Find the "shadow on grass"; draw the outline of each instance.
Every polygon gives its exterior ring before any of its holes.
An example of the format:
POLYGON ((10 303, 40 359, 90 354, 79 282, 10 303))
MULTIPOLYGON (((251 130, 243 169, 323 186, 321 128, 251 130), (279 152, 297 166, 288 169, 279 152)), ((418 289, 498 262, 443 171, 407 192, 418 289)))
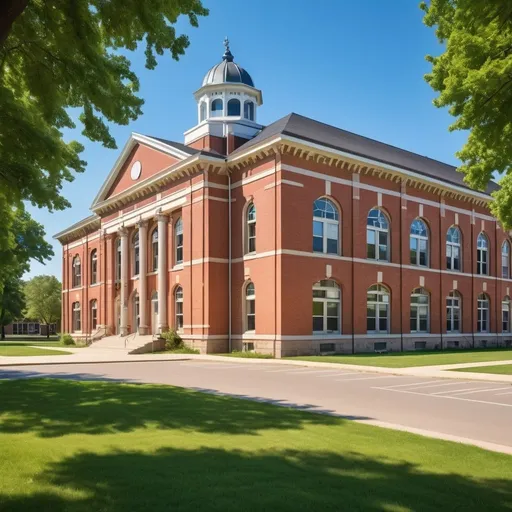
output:
POLYGON ((96 511, 123 512, 182 510, 190 511, 307 510, 387 511, 494 511, 509 510, 512 505, 512 492, 509 480, 485 479, 473 480, 460 475, 423 472, 414 464, 392 462, 386 459, 363 457, 356 453, 335 454, 327 452, 279 451, 245 452, 206 448, 191 451, 166 448, 151 454, 131 451, 102 454, 82 453, 49 466, 37 479, 49 491, 24 497, 0 496, 0 509, 18 512, 50 510, 54 512, 96 511))
MULTIPOLYGON (((0 433, 34 432, 41 437, 56 437, 68 434, 98 434, 118 432, 128 432, 148 426, 164 429, 180 429, 206 433, 255 434, 264 429, 300 429, 304 425, 333 425, 341 420, 332 416, 308 414, 298 416, 295 411, 275 408, 249 400, 235 400, 225 396, 195 392, 182 388, 160 385, 144 385, 120 383, 114 386, 102 377, 93 376, 103 381, 77 381, 67 379, 87 378, 83 375, 67 375, 66 380, 54 379, 32 379, 0 380, 0 433)), ((289 407, 301 408, 296 404, 289 404, 289 407)))

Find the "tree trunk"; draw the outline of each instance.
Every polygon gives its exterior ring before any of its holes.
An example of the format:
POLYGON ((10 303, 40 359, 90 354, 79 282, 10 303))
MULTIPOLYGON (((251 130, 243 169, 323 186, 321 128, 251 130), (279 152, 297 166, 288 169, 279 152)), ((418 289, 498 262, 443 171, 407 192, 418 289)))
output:
POLYGON ((47 339, 49 339, 50 335, 50 327, 49 323, 45 324, 47 325, 47 339))
POLYGON ((2 323, 1 328, 1 340, 5 340, 5 327, 2 323))
POLYGON ((28 5, 29 0, 2 0, 0 7, 0 45, 2 47, 12 28, 14 22, 22 13, 28 5))

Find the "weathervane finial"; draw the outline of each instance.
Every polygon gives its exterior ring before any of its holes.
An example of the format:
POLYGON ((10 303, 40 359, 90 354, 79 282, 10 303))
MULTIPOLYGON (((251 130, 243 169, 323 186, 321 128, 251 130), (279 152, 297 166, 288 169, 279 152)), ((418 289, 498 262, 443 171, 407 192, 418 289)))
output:
POLYGON ((223 60, 228 62, 232 62, 234 58, 230 50, 230 45, 228 37, 226 36, 223 43, 225 47, 225 51, 223 56, 223 60))

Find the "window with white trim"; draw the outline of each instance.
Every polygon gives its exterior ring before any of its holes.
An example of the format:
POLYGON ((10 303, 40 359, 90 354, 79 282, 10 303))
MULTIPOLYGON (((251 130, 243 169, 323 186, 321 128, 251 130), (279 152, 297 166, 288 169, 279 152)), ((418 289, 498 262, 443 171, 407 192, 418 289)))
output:
POLYGON ((183 290, 181 286, 178 286, 175 290, 174 296, 175 298, 175 329, 180 332, 183 331, 183 290))
POLYGON ((245 332, 255 332, 255 299, 256 301, 255 292, 255 287, 253 283, 249 282, 246 287, 245 292, 245 313, 246 317, 245 328, 245 332))
POLYGON ((367 219, 367 258, 380 261, 389 261, 389 223, 385 214, 379 208, 375 208, 369 211, 367 219))
POLYGON ((482 275, 488 275, 489 268, 488 241, 487 236, 483 233, 479 233, 477 240, 477 274, 482 275))
POLYGON ((339 215, 338 210, 332 201, 326 198, 320 198, 314 201, 313 210, 313 251, 328 254, 339 254, 339 215))
POLYGON ((510 246, 509 241, 505 240, 502 245, 501 257, 502 265, 502 278, 510 279, 510 246))
POLYGON ((446 298, 446 321, 447 319, 446 327, 447 333, 456 333, 461 332, 461 297, 459 293, 453 290, 446 298))
POLYGON ((256 252, 256 209, 253 203, 250 203, 247 209, 246 214, 246 243, 245 254, 256 252))
POLYGON ((237 99, 230 99, 227 104, 227 111, 228 109, 227 115, 230 116, 240 116, 241 114, 241 105, 239 100, 237 99))
POLYGON ((429 332, 429 293, 423 288, 417 288, 413 290, 410 299, 410 333, 425 333, 429 332))
POLYGON ((254 120, 254 103, 248 100, 244 102, 244 117, 252 121, 254 120))
POLYGON ((91 251, 90 260, 91 267, 90 278, 90 284, 96 284, 97 282, 97 250, 95 249, 91 251))
POLYGON ((509 296, 505 296, 504 300, 502 302, 502 332, 505 333, 510 333, 510 298, 509 296))
POLYGON ((312 292, 313 298, 313 334, 341 333, 341 291, 339 285, 333 280, 323 280, 314 284, 312 292))
POLYGON ((81 312, 80 303, 75 301, 72 305, 72 327, 74 332, 82 331, 81 330, 81 312))
POLYGON ((210 117, 222 117, 223 115, 223 102, 221 99, 217 98, 218 99, 215 99, 211 102, 210 117))
POLYGON ((447 231, 446 240, 446 267, 448 270, 459 271, 461 270, 461 236, 459 228, 455 226, 451 226, 447 231))
POLYGON ((159 229, 155 228, 152 233, 151 237, 152 257, 152 270, 154 271, 158 270, 158 230, 159 229))
POLYGON ((77 254, 73 259, 72 266, 72 284, 73 288, 82 286, 81 285, 81 262, 80 258, 77 254))
POLYGON ((115 267, 115 271, 116 281, 120 281, 121 279, 121 267, 122 255, 121 244, 121 240, 119 237, 116 241, 116 246, 115 267))
POLYGON ((138 276, 140 272, 140 252, 139 233, 137 229, 134 234, 132 243, 133 249, 133 274, 134 276, 138 276))
POLYGON ((428 231, 426 224, 423 220, 418 218, 411 223, 410 234, 410 263, 413 265, 428 267, 428 243, 429 242, 428 231))
POLYGON ((98 312, 97 305, 97 300, 93 299, 95 300, 91 300, 90 305, 90 316, 91 328, 91 332, 97 329, 97 313, 98 312))
POLYGON ((390 296, 389 291, 384 285, 372 285, 367 291, 367 333, 372 334, 380 334, 389 333, 390 329, 390 322, 389 318, 390 312, 390 296))
POLYGON ((477 300, 477 332, 481 333, 485 333, 489 332, 489 297, 485 294, 479 294, 477 300))
POLYGON ((177 265, 183 263, 183 224, 181 216, 177 221, 175 225, 175 264, 177 265))

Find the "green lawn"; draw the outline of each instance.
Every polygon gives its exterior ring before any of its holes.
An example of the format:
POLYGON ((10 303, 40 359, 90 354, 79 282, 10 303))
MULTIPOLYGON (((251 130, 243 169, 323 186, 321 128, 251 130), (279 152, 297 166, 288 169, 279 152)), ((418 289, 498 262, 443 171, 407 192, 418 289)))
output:
POLYGON ((53 347, 57 346, 62 347, 63 345, 59 340, 55 341, 46 341, 46 338, 39 340, 16 340, 0 341, 0 347, 7 346, 51 346, 53 347))
POLYGON ((499 365, 479 367, 460 368, 454 371, 483 373, 512 375, 512 365, 505 364, 507 365, 499 365))
POLYGON ((41 379, 0 381, 0 475, 0 510, 19 512, 44 511, 70 512, 215 511, 286 511, 309 510, 384 511, 388 512, 458 510, 466 512, 504 511, 512 508, 512 457, 467 446, 364 425, 334 417, 165 386, 41 379))
POLYGON ((30 356, 53 355, 66 355, 71 353, 67 351, 48 349, 44 349, 33 347, 27 344, 18 343, 6 343, 2 342, 4 343, 0 343, 0 356, 30 356))
POLYGON ((451 364, 508 360, 512 360, 512 349, 478 349, 476 350, 466 350, 423 352, 411 352, 380 354, 332 355, 333 356, 307 356, 291 357, 286 359, 348 364, 382 367, 399 368, 451 364))
POLYGON ((248 358, 267 359, 273 359, 273 355, 271 354, 266 354, 262 353, 245 351, 246 352, 240 351, 233 351, 232 353, 216 354, 221 356, 230 357, 248 358))

